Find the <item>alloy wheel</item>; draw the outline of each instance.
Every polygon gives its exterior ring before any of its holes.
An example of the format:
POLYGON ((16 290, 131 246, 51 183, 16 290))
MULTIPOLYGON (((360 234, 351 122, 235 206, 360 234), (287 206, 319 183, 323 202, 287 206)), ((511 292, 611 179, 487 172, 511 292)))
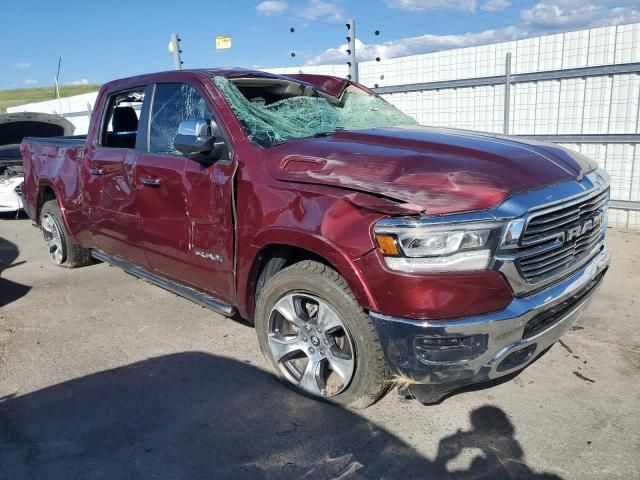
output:
POLYGON ((305 293, 289 293, 278 300, 271 311, 268 329, 268 340, 271 353, 282 374, 292 383, 308 393, 318 396, 327 397, 337 395, 348 387, 355 371, 355 350, 351 336, 337 312, 325 301, 313 295, 305 293))
POLYGON ((64 260, 64 254, 62 240, 62 234, 57 221, 51 214, 45 214, 42 219, 42 229, 44 238, 48 245, 49 253, 50 257, 54 264, 60 265, 64 260))

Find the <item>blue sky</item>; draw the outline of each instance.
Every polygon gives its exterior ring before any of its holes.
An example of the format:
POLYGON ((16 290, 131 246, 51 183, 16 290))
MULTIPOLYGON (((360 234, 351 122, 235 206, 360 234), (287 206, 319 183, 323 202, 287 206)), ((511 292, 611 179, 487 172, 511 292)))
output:
POLYGON ((553 32, 640 21, 640 2, 636 0, 300 0, 191 0, 187 2, 125 1, 94 2, 69 0, 58 2, 34 0, 27 2, 13 1, 2 6, 2 28, 0 32, 0 89, 52 85, 58 58, 62 54, 61 83, 101 83, 115 78, 172 68, 172 58, 166 48, 172 32, 178 32, 182 40, 184 68, 222 66, 266 67, 289 66, 311 63, 339 63, 344 61, 345 19, 356 18, 360 59, 385 58, 526 37, 553 32), (233 46, 230 50, 214 50, 214 36, 220 34, 232 34, 233 46))

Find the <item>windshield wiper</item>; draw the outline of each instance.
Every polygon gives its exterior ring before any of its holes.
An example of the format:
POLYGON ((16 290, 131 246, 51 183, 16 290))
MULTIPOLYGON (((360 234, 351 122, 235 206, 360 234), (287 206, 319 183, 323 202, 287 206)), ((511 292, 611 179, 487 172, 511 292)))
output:
POLYGON ((312 135, 312 137, 317 138, 321 137, 325 137, 333 134, 340 131, 344 131, 345 129, 342 127, 341 127, 336 128, 336 129, 324 132, 318 132, 312 135))
POLYGON ((346 131, 343 127, 336 128, 336 129, 324 132, 318 132, 314 134, 309 136, 299 137, 292 137, 282 141, 271 143, 268 147, 272 147, 284 144, 292 140, 299 140, 311 138, 321 138, 326 137, 340 131, 346 131))

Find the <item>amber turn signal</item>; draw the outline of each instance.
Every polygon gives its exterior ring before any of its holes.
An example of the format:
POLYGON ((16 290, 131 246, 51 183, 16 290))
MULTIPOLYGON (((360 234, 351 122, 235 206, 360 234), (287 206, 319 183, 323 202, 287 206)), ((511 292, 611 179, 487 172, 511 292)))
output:
POLYGON ((395 237, 391 235, 381 234, 376 235, 376 241, 381 252, 385 255, 391 255, 395 256, 399 255, 399 251, 395 237))

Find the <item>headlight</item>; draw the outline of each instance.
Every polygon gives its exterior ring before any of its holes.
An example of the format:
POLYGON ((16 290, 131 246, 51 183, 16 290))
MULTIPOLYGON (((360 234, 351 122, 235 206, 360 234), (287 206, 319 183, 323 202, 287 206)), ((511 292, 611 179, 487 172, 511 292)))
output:
POLYGON ((375 236, 378 247, 384 256, 387 266, 392 269, 407 272, 472 271, 488 269, 504 224, 489 222, 467 223, 444 225, 416 225, 415 221, 407 220, 405 226, 403 221, 395 222, 390 226, 383 222, 375 226, 375 236))

